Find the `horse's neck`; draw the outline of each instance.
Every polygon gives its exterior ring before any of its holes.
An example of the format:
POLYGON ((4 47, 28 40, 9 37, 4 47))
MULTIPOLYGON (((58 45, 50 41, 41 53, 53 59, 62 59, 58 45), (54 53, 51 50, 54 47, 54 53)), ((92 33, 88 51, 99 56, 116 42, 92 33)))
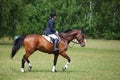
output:
POLYGON ((68 40, 68 45, 74 38, 75 40, 75 36, 69 36, 67 40, 68 40))
POLYGON ((60 36, 63 40, 64 38, 64 42, 65 41, 69 44, 74 38, 75 40, 75 34, 69 35, 70 34, 66 34, 62 33, 64 34, 60 34, 60 36))

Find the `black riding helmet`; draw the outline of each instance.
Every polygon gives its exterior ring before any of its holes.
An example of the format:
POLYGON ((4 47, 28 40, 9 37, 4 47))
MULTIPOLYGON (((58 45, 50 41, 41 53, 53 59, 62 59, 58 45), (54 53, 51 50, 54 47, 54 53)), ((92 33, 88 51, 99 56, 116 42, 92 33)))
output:
POLYGON ((57 15, 55 14, 57 13, 50 13, 50 17, 52 18, 57 15))

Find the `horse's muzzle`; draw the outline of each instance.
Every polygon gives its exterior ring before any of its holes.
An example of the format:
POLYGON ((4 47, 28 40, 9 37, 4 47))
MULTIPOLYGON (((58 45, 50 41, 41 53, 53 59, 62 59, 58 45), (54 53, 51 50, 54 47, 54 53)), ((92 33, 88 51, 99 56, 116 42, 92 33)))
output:
POLYGON ((81 47, 84 47, 85 45, 86 44, 81 44, 81 47))
POLYGON ((81 42, 81 47, 84 47, 85 46, 87 42, 85 38, 82 44, 81 42))

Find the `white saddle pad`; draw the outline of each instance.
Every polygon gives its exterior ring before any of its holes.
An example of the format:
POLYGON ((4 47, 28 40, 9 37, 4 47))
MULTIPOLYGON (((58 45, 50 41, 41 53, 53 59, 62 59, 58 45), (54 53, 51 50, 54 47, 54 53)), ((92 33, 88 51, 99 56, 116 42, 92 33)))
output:
POLYGON ((53 43, 51 40, 49 36, 43 35, 42 36, 51 43, 53 43))
MULTIPOLYGON (((50 37, 51 37, 51 36, 42 35, 43 37, 51 43, 53 43, 53 42, 50 37)), ((53 40, 54 39, 56 39, 56 37, 53 37, 52 35, 53 40)))
POLYGON ((50 39, 52 38, 55 39, 59 39, 55 34, 51 34, 47 36, 46 35, 42 35, 45 39, 52 43, 54 42, 50 39))

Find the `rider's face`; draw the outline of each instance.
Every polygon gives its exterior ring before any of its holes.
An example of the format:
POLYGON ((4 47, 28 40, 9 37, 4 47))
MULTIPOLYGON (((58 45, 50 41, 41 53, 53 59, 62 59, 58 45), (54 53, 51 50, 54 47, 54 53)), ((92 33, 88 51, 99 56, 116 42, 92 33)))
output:
POLYGON ((53 17, 55 21, 56 17, 56 16, 53 17))

